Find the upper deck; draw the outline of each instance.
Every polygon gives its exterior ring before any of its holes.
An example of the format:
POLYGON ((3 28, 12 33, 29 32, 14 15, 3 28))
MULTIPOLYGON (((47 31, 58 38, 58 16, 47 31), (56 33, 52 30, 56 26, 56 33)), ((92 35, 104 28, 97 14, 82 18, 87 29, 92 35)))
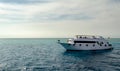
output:
POLYGON ((102 42, 107 43, 105 42, 109 42, 101 36, 88 35, 76 35, 76 37, 74 38, 68 39, 68 41, 66 42, 74 44, 75 42, 84 43, 82 42, 87 43, 89 42, 90 43, 102 42))
POLYGON ((100 36, 88 35, 76 35, 77 40, 78 39, 81 38, 85 38, 98 39, 104 39, 102 38, 104 37, 100 36))
POLYGON ((101 36, 88 35, 75 35, 77 36, 73 39, 79 40, 80 39, 89 39, 94 40, 92 39, 96 40, 95 39, 99 40, 102 39, 102 40, 105 39, 101 36))

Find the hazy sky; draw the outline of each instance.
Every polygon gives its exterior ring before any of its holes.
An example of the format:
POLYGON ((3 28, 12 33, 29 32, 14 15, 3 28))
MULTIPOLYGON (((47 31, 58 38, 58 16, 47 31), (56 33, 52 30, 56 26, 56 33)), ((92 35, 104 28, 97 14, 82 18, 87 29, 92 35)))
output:
POLYGON ((24 38, 30 38, 52 37, 74 37, 72 36, 79 34, 86 35, 101 35, 107 37, 120 37, 120 0, 0 0, 0 38, 19 38, 17 37, 24 38))

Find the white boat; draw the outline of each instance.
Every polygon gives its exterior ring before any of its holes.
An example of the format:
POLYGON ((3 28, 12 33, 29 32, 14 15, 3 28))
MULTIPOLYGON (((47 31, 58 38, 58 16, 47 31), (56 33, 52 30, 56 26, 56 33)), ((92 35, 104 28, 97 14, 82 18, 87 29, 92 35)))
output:
POLYGON ((101 36, 86 35, 76 35, 76 37, 74 38, 68 39, 66 43, 62 43, 59 39, 58 42, 67 50, 102 50, 109 49, 113 49, 112 45, 106 40, 108 39, 106 39, 101 36))

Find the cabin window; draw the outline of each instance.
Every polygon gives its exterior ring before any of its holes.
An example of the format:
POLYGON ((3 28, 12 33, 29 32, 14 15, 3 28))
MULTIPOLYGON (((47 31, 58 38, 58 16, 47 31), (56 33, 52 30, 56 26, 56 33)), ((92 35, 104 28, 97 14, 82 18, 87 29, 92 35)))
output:
POLYGON ((105 43, 105 48, 107 46, 105 43))
POLYGON ((74 43, 96 43, 96 41, 74 41, 74 43))
POLYGON ((93 44, 93 48, 95 45, 96 44, 93 44))

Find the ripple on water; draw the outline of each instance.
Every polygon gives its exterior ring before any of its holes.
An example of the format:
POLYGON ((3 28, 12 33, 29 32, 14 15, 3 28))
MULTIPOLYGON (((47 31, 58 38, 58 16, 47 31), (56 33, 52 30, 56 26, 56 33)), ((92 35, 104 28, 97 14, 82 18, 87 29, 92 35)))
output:
MULTIPOLYGON (((0 71, 120 71, 120 44, 115 44, 117 43, 113 41, 115 46, 113 50, 111 51, 75 51, 66 51, 63 47, 56 43, 56 40, 58 39, 24 39, 18 40, 20 39, 13 39, 9 40, 5 39, 7 40, 0 40, 1 41, 0 46, 0 71)), ((60 39, 63 40, 65 39, 60 39)))

